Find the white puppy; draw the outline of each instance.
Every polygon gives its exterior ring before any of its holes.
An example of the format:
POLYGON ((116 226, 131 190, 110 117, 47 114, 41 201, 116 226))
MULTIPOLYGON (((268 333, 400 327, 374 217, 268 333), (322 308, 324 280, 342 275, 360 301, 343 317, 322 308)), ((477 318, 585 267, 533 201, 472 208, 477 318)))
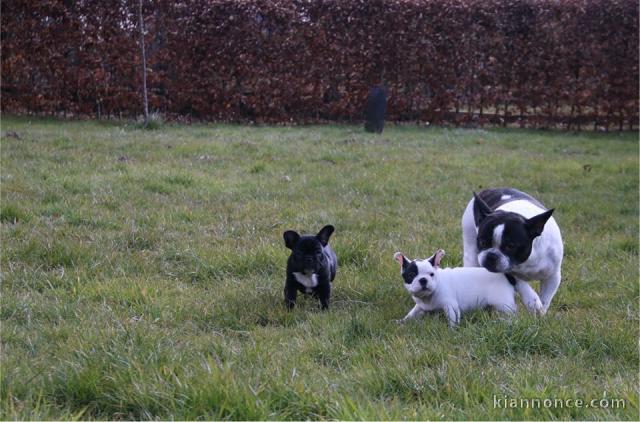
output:
POLYGON ((512 314, 518 310, 515 300, 514 279, 504 274, 492 273, 483 268, 478 267, 440 268, 440 262, 445 253, 441 248, 432 256, 425 260, 409 260, 400 252, 395 253, 394 258, 400 265, 405 288, 410 292, 416 305, 405 317, 403 321, 420 317, 426 312, 441 310, 445 312, 451 327, 455 326, 459 323, 462 313, 479 308, 491 307, 500 312, 512 314))

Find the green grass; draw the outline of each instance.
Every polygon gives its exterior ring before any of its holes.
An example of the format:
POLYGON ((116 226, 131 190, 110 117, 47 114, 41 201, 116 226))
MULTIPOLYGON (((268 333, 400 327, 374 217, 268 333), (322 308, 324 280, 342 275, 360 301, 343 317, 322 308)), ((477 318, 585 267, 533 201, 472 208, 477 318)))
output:
POLYGON ((356 126, 253 127, 234 125, 169 125, 150 131, 110 123, 54 121, 3 116, 1 146, 1 315, 2 327, 0 419, 634 419, 638 418, 639 324, 638 231, 638 135, 512 130, 473 130, 388 126, 383 135, 369 135, 356 126), (553 207, 565 241, 564 280, 547 316, 538 320, 523 311, 512 321, 482 311, 465 316, 460 328, 451 331, 441 315, 402 325, 395 324, 412 306, 392 258, 396 250, 422 258, 443 247, 447 266, 461 265, 461 214, 473 190, 495 185, 518 187, 553 207), (337 227, 332 242, 341 262, 329 312, 321 312, 316 301, 302 297, 293 313, 284 310, 282 293, 287 253, 281 235, 287 228, 313 233, 329 222, 337 227), (494 399, 623 399, 625 406, 591 407, 494 408, 494 399), (11 129, 20 139, 3 135, 11 129))

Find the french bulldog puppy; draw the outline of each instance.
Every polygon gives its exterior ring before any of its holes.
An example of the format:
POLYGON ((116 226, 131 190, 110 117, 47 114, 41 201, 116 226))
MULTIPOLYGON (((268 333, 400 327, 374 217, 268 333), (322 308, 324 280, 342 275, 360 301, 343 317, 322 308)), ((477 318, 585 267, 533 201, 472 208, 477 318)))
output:
POLYGON ((491 307, 502 313, 512 314, 517 311, 514 286, 509 277, 503 274, 492 273, 482 268, 461 267, 440 269, 440 262, 445 253, 441 248, 432 256, 425 260, 410 260, 400 252, 395 253, 394 258, 399 264, 405 287, 411 294, 416 305, 401 321, 417 318, 430 311, 444 311, 452 328, 459 323, 462 313, 479 308, 491 307))
POLYGON ((335 277, 338 265, 336 255, 328 243, 335 228, 331 225, 325 225, 316 236, 300 236, 297 232, 290 230, 283 233, 285 244, 292 252, 287 261, 286 279, 284 293, 286 306, 291 310, 295 305, 298 291, 318 297, 320 301, 322 309, 328 309, 331 289, 331 284, 335 277))
POLYGON ((516 288, 528 310, 538 314, 546 313, 561 282, 561 265, 563 257, 563 242, 559 227, 552 216, 554 209, 548 209, 539 201, 527 194, 512 188, 484 189, 469 202, 462 216, 462 227, 465 267, 474 267, 481 266, 492 272, 509 274, 516 278, 516 288), (540 296, 527 284, 531 280, 541 280, 540 296))

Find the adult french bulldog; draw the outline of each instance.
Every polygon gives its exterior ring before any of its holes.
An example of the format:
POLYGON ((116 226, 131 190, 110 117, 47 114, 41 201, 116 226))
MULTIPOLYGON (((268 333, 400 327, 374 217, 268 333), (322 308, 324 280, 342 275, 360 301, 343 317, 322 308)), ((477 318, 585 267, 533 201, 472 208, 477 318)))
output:
POLYGON ((335 277, 338 265, 336 255, 328 243, 335 228, 331 225, 326 225, 314 236, 302 236, 293 230, 286 231, 283 235, 286 247, 292 250, 287 262, 286 279, 284 293, 286 306, 290 309, 295 306, 298 291, 319 297, 322 309, 328 309, 331 288, 331 284, 335 277))
POLYGON ((563 257, 563 242, 559 227, 552 216, 554 209, 548 209, 539 201, 527 194, 512 188, 485 189, 474 196, 468 204, 462 216, 462 227, 464 254, 464 266, 473 267, 481 266, 492 272, 505 273, 516 278, 516 288, 528 310, 538 314, 546 313, 561 282, 561 265, 563 257), (540 280, 541 285, 540 297, 526 282, 532 280, 540 280))

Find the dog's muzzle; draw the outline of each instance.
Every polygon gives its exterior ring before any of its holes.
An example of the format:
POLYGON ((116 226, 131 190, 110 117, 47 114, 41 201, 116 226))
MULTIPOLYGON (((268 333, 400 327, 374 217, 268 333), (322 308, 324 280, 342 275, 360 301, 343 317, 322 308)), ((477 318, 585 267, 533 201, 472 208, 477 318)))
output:
POLYGON ((412 293, 414 296, 419 298, 423 299, 427 298, 433 294, 432 290, 425 286, 422 286, 421 290, 412 293))
POLYGON ((486 269, 491 272, 496 273, 501 273, 505 272, 509 270, 509 266, 508 259, 494 252, 487 252, 482 256, 480 264, 486 269))

